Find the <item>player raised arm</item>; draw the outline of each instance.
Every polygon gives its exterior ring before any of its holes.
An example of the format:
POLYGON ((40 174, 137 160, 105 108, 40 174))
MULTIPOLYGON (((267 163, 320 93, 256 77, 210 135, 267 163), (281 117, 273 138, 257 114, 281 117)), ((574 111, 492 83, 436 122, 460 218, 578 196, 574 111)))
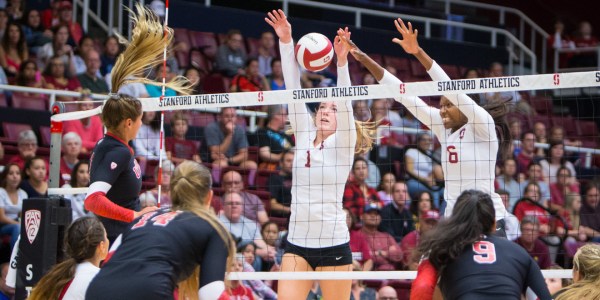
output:
MULTIPOLYGON (((402 35, 402 39, 394 38, 392 41, 402 47, 406 53, 414 55, 417 59, 425 68, 432 79, 438 81, 446 81, 451 79, 445 72, 419 45, 417 40, 418 34, 418 30, 413 28, 411 22, 408 22, 408 28, 405 24, 399 17, 394 23, 398 32, 402 35)), ((453 95, 452 94, 443 95, 453 104, 458 107, 461 112, 466 116, 468 120, 477 124, 491 124, 492 128, 494 123, 493 119, 487 111, 472 100, 468 95, 464 94, 453 95)))
MULTIPOLYGON (((438 133, 440 132, 436 129, 443 123, 439 114, 439 109, 427 105, 423 100, 418 97, 401 97, 399 98, 395 98, 395 100, 405 106, 419 121, 438 133)), ((399 85, 403 82, 387 71, 365 53, 359 49, 357 45, 351 40, 341 35, 338 30, 338 34, 339 38, 350 46, 350 54, 368 70, 380 84, 390 84, 399 85)))
MULTIPOLYGON (((299 68, 295 60, 291 25, 288 21, 284 12, 280 9, 269 12, 265 20, 275 31, 279 39, 281 61, 284 80, 286 89, 301 89, 301 76, 299 68)), ((290 103, 288 106, 288 117, 292 128, 295 132, 299 129, 308 130, 312 125, 309 113, 304 103, 290 103)))
MULTIPOLYGON (((348 68, 348 62, 347 57, 351 49, 347 43, 344 43, 340 37, 340 34, 349 40, 351 35, 347 27, 344 29, 338 29, 338 34, 334 39, 333 47, 337 57, 337 87, 351 86, 351 81, 348 68)), ((345 141, 354 146, 356 140, 354 116, 353 115, 352 101, 344 101, 337 104, 338 109, 337 116, 338 121, 337 126, 338 133, 345 136, 340 139, 352 139, 352 140, 345 141), (352 133, 355 138, 352 138, 352 133)))

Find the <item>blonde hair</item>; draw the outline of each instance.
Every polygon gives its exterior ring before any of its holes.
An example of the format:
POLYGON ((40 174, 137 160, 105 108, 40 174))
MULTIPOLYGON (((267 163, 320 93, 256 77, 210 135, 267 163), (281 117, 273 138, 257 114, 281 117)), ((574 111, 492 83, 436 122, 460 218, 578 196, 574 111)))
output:
POLYGON ((360 121, 354 120, 356 129, 357 137, 355 148, 355 153, 360 154, 367 153, 372 149, 374 142, 376 138, 376 130, 379 125, 381 120, 375 121, 360 121))
POLYGON ((560 290, 559 295, 555 300, 568 300, 591 299, 600 299, 600 245, 590 243, 583 246, 575 253, 573 264, 573 271, 579 273, 581 277, 580 280, 567 287, 560 290))
POLYGON ((567 210, 569 214, 570 221, 572 228, 579 228, 580 222, 580 215, 579 211, 574 211, 573 208, 573 203, 578 197, 580 202, 580 206, 582 205, 581 200, 582 202, 581 195, 577 193, 568 193, 565 198, 565 207, 567 210))
MULTIPOLYGON (((211 190, 212 182, 211 172, 207 168, 200 164, 190 161, 184 161, 175 170, 170 183, 170 188, 171 198, 173 205, 172 209, 177 210, 190 211, 206 221, 216 230, 227 246, 228 251, 227 266, 231 265, 235 252, 235 244, 229 233, 213 213, 207 207, 207 201, 211 201, 209 194, 211 190)), ((186 279, 179 283, 179 299, 198 299, 198 295, 200 266, 197 266, 192 274, 186 279)), ((203 270, 207 272, 211 270, 203 270)))
MULTIPOLYGON (((164 45, 172 42, 174 34, 172 29, 167 27, 163 29, 159 19, 152 10, 138 3, 136 6, 136 13, 131 12, 131 20, 134 25, 131 43, 121 36, 117 36, 119 43, 124 44, 128 46, 118 58, 112 70, 112 75, 111 79, 112 87, 112 92, 115 93, 125 84, 136 82, 160 86, 163 84, 143 76, 163 62, 163 57, 164 45)), ((192 90, 191 84, 184 76, 178 76, 166 83, 166 87, 174 90, 182 94, 189 94, 192 90)))

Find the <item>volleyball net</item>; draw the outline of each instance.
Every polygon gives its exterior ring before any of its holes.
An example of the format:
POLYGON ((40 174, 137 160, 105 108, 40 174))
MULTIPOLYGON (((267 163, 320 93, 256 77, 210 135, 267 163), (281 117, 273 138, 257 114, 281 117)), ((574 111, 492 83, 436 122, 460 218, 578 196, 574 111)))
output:
MULTIPOLYGON (((585 98, 595 101, 599 94, 600 80, 600 72, 579 72, 577 73, 563 73, 440 81, 416 82, 408 82, 397 85, 363 85, 344 87, 325 87, 291 90, 248 92, 181 96, 140 99, 144 112, 164 112, 169 115, 179 110, 188 114, 190 127, 195 127, 198 133, 187 134, 193 139, 203 143, 201 131, 209 122, 218 121, 219 116, 215 116, 222 108, 232 107, 238 109, 238 117, 251 119, 246 129, 249 135, 254 132, 256 119, 267 118, 266 109, 256 110, 258 106, 288 105, 294 103, 307 103, 331 101, 365 100, 416 97, 421 97, 434 107, 438 105, 439 96, 460 94, 477 95, 511 92, 522 95, 525 100, 544 99, 553 102, 576 98, 585 98), (209 120, 194 121, 193 118, 205 118, 209 120)), ((229 278, 244 280, 256 279, 265 280, 300 279, 354 279, 369 280, 402 279, 411 280, 417 273, 413 271, 380 271, 376 272, 299 272, 289 273, 275 272, 231 273, 229 278)), ((596 145, 598 131, 588 131, 578 127, 573 130, 569 124, 559 122, 574 122, 580 112, 561 112, 560 121, 550 108, 547 115, 526 115, 517 113, 509 115, 509 122, 516 120, 531 124, 539 121, 547 126, 564 126, 566 139, 575 132, 594 141, 576 146, 568 146, 564 150, 582 153, 582 169, 590 167, 593 155, 600 154, 596 145)), ((264 179, 260 180, 261 168, 254 174, 233 168, 243 175, 248 192, 259 196, 267 210, 272 197, 264 179), (249 182, 247 176, 257 176, 249 182)), ((102 104, 90 110, 82 111, 72 107, 79 102, 64 103, 67 112, 55 114, 51 117, 53 126, 62 122, 82 119, 101 114, 102 104)), ((386 128, 379 128, 379 136, 383 135, 382 130, 413 136, 400 144, 416 144, 415 134, 427 130, 423 128, 394 127, 387 124, 386 128)), ((49 194, 61 195, 86 194, 86 187, 81 188, 49 188, 49 194)), ((548 278, 572 278, 571 270, 543 270, 544 276, 548 278)), ((393 156, 388 162, 387 170, 396 174, 398 180, 404 180, 406 173, 403 167, 394 169, 393 156)), ((382 138, 378 138, 374 150, 381 154, 386 149, 386 145, 382 145, 382 138)), ((215 185, 216 195, 222 195, 225 191, 221 183, 215 185)), ((548 143, 537 143, 536 147, 549 148, 548 143)), ((520 198, 526 193, 522 191, 512 198, 520 198)), ((386 172, 382 171, 377 180, 381 181, 386 172)), ((285 219, 279 224, 281 229, 285 229, 285 219)), ((167 136, 174 130, 167 125, 167 136)), ((532 126, 520 125, 523 131, 532 126)), ((61 162, 55 161, 50 165, 58 166, 61 162)), ((584 121, 594 122, 598 120, 588 118, 584 121)), ((275 173, 268 171, 267 177, 275 173)), ((210 168, 209 162, 202 160, 210 168)), ((213 167, 213 177, 217 175, 213 167)), ((155 140, 146 142, 161 143, 155 140)), ((413 198, 407 201, 419 201, 413 198)), ((252 241, 241 241, 246 244, 252 241)), ((61 141, 53 139, 53 143, 61 141)), ((153 186, 147 185, 147 190, 153 186)))

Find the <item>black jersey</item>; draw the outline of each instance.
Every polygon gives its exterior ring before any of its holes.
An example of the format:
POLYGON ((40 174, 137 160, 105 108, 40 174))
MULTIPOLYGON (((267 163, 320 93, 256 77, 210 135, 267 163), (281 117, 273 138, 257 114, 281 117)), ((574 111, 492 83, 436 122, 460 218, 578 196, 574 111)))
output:
POLYGON ((550 295, 541 272, 536 262, 529 256, 525 250, 511 241, 493 236, 489 236, 466 248, 464 252, 454 261, 446 266, 441 275, 440 287, 445 299, 471 299, 502 300, 511 299, 520 300, 528 286, 535 292, 540 300, 552 299, 550 295))
POLYGON ((155 212, 148 213, 134 221, 127 232, 123 234, 121 244, 113 255, 89 285, 86 296, 87 300, 102 299, 140 299, 144 300, 163 299, 173 299, 173 291, 178 282, 187 278, 198 264, 201 264, 200 280, 200 287, 215 281, 224 281, 228 251, 224 241, 215 229, 205 220, 190 212, 160 210, 155 212))
MULTIPOLYGON (((106 197, 113 202, 125 208, 138 211, 140 207, 139 198, 142 182, 141 169, 134 156, 132 148, 121 140, 107 132, 107 134, 96 145, 93 151, 90 162, 90 184, 97 182, 105 182, 111 185, 110 190, 106 193, 106 197)), ((98 216, 105 228, 110 239, 113 240, 127 229, 129 223, 98 216)))

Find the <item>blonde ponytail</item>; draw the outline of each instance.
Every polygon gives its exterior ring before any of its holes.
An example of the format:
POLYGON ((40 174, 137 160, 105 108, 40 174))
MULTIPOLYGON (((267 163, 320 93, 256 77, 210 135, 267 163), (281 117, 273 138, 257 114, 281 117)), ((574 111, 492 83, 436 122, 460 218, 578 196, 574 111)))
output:
POLYGON ((357 136, 355 151, 356 154, 361 154, 369 152, 372 148, 376 137, 377 128, 382 120, 374 121, 360 121, 354 120, 355 124, 357 136))
MULTIPOLYGON (((112 70, 112 75, 111 79, 112 87, 112 92, 115 93, 125 84, 137 82, 151 85, 162 86, 162 83, 149 79, 144 76, 150 70, 162 63, 165 43, 170 44, 173 38, 173 31, 170 27, 164 29, 158 17, 149 9, 138 3, 136 6, 136 13, 131 12, 131 20, 134 24, 131 43, 121 36, 118 36, 119 42, 127 46, 123 53, 119 56, 112 70), (164 36, 166 30, 166 40, 164 36)), ((192 85, 185 77, 178 76, 166 84, 166 87, 174 90, 182 94, 188 94, 193 90, 192 85)))
MULTIPOLYGON (((235 244, 229 233, 213 213, 207 207, 207 201, 211 201, 209 196, 212 185, 212 177, 210 171, 202 165, 191 161, 184 161, 175 170, 170 183, 170 192, 174 210, 190 211, 206 221, 216 230, 227 246, 228 251, 227 268, 231 265, 235 252, 235 244)), ((179 283, 179 299, 198 299, 198 280, 201 268, 197 267, 193 274, 186 279, 179 283)))

